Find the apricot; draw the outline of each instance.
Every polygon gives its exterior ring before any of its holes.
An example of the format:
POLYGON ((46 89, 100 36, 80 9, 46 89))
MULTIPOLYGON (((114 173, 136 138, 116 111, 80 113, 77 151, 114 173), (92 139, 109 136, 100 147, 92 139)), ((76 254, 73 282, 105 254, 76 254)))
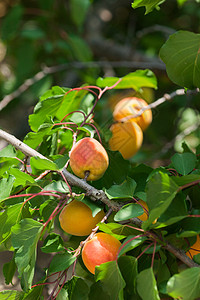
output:
POLYGON ((59 216, 59 220, 61 228, 66 232, 69 234, 77 236, 85 236, 90 234, 93 228, 95 228, 97 223, 98 223, 102 220, 105 215, 104 211, 102 210, 98 212, 93 218, 91 209, 85 204, 83 202, 75 200, 73 200, 63 208, 59 216))
POLYGON ((123 122, 114 123, 111 127, 110 129, 112 133, 112 136, 109 141, 109 146, 112 151, 119 151, 122 155, 124 159, 128 159, 132 157, 138 151, 142 144, 143 140, 143 133, 140 127, 134 122, 130 120, 129 121, 123 122))
POLYGON ((147 110, 143 112, 140 116, 136 117, 134 117, 140 110, 148 105, 145 100, 135 97, 128 97, 119 101, 116 105, 113 112, 113 118, 118 121, 124 118, 129 116, 133 116, 133 118, 129 119, 135 122, 140 126, 143 131, 149 126, 152 121, 152 113, 150 109, 147 110))
POLYGON ((186 253, 187 256, 191 258, 193 258, 193 256, 199 254, 200 252, 200 238, 198 234, 197 237, 196 241, 190 248, 186 253))
POLYGON ((76 175, 81 178, 85 178, 85 177, 88 172, 89 176, 87 178, 87 179, 92 181, 97 180, 102 177, 108 167, 109 163, 109 161, 107 153, 103 146, 99 143, 96 139, 88 137, 85 137, 77 142, 73 147, 70 154, 70 164, 71 168, 75 175, 76 175))
MULTIPOLYGON (((140 219, 142 221, 146 221, 148 219, 149 215, 148 216, 149 209, 146 202, 140 199, 138 202, 140 203, 143 208, 144 212, 144 213, 136 218, 140 219)), ((157 220, 156 218, 153 222, 154 225, 157 221, 157 220)))
POLYGON ((100 265, 103 263, 116 260, 118 251, 121 245, 120 241, 118 240, 114 237, 106 233, 100 232, 99 231, 92 239, 85 243, 85 244, 82 251, 82 258, 84 263, 86 267, 90 272, 94 274, 95 272, 95 267, 100 265))

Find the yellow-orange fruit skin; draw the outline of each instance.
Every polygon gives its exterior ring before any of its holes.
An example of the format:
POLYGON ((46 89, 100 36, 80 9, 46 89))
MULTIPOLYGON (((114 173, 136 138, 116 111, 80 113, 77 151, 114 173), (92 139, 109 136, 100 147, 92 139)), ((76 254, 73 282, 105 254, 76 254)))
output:
POLYGON ((90 234, 93 228, 95 228, 97 223, 98 223, 102 220, 105 215, 105 214, 102 210, 94 216, 93 218, 91 209, 85 204, 82 202, 76 200, 72 200, 71 202, 64 207, 59 216, 59 220, 61 228, 67 233, 72 235, 79 236, 85 236, 90 234))
MULTIPOLYGON (((113 113, 113 118, 118 121, 126 117, 133 115, 133 116, 137 114, 140 110, 148 105, 145 100, 135 97, 128 97, 119 101, 115 107, 113 113)), ((145 111, 144 111, 141 115, 135 118, 131 118, 131 120, 132 120, 138 124, 143 131, 149 126, 152 121, 152 113, 150 109, 149 109, 145 111)))
POLYGON ((111 132, 112 132, 112 136, 109 141, 109 146, 112 151, 119 151, 122 155, 124 159, 128 159, 132 157, 133 155, 137 153, 141 146, 143 141, 143 133, 140 127, 134 122, 132 121, 114 123, 110 128, 111 132))
POLYGON ((105 233, 99 232, 101 233, 98 233, 90 240, 84 245, 82 252, 82 258, 85 265, 88 270, 93 274, 95 273, 95 267, 100 265, 103 263, 116 260, 118 251, 121 245, 121 243, 114 237, 106 233, 105 233))
POLYGON ((199 235, 197 235, 197 239, 196 241, 186 253, 186 255, 192 259, 194 255, 196 255, 200 253, 200 239, 199 235))
MULTIPOLYGON (((141 221, 145 221, 147 220, 149 216, 148 215, 149 209, 146 202, 140 199, 138 202, 140 203, 143 208, 144 212, 144 213, 136 218, 140 219, 141 221)), ((157 220, 156 218, 153 222, 154 225, 157 221, 157 220)))
POLYGON ((85 172, 89 171, 89 175, 86 179, 92 181, 97 180, 102 177, 108 167, 109 163, 109 161, 107 153, 103 146, 96 140, 92 138, 86 137, 77 142, 73 147, 70 154, 70 164, 71 168, 75 175, 76 175, 81 178, 85 178, 85 172))

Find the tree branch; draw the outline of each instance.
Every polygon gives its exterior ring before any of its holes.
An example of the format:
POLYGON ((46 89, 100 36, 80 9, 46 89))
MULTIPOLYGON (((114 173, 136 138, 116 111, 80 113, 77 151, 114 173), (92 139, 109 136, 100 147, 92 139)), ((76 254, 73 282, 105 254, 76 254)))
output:
MULTIPOLYGON (((99 200, 106 204, 109 207, 114 211, 119 211, 122 206, 119 203, 112 201, 109 200, 106 195, 102 190, 98 190, 83 180, 78 178, 69 172, 64 168, 62 172, 65 177, 71 185, 79 187, 84 190, 85 190, 87 195, 94 201, 99 200)), ((17 139, 17 138, 10 134, 9 134, 2 130, 0 130, 0 138, 1 138, 5 140, 21 151, 27 156, 33 157, 34 156, 41 157, 39 158, 50 160, 44 156, 21 141, 17 139)), ((185 264, 190 267, 199 267, 199 265, 197 264, 187 256, 184 252, 179 249, 178 249, 171 244, 169 243, 168 243, 162 246, 168 250, 168 251, 172 253, 185 264)), ((141 227, 141 222, 138 218, 134 218, 130 220, 130 221, 135 224, 139 227, 141 227)), ((149 237, 152 238, 154 234, 155 238, 159 238, 153 233, 149 232, 149 237)), ((148 236, 148 231, 147 234, 148 236)))

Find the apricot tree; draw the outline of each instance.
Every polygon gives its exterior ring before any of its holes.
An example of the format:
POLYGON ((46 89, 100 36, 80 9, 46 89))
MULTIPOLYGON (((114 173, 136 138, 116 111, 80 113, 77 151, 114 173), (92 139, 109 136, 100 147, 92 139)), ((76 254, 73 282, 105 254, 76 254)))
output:
MULTIPOLYGON (((152 125, 157 112, 163 103, 171 105, 173 97, 199 95, 200 79, 199 68, 199 35, 191 32, 181 31, 171 35, 160 51, 160 56, 166 65, 168 76, 180 88, 142 107, 132 114, 128 111, 124 118, 112 118, 98 122, 98 109, 105 113, 100 103, 115 90, 133 90, 138 93, 142 93, 143 89, 158 89, 156 75, 149 69, 135 71, 120 77, 99 77, 94 84, 84 84, 76 88, 55 86, 47 90, 40 98, 29 118, 30 131, 22 141, 0 129, 0 137, 9 144, 0 151, 0 201, 1 205, 0 220, 0 233, 1 251, 11 251, 14 257, 2 267, 6 284, 11 284, 16 271, 20 280, 21 290, 6 290, 0 292, 0 299, 68 299, 72 300, 87 299, 152 299, 180 299, 191 300, 200 298, 199 280, 200 276, 200 255, 199 251, 200 217, 199 191, 200 175, 199 146, 195 147, 183 142, 181 152, 174 152, 165 165, 154 166, 134 160, 134 154, 142 148, 143 131, 138 120, 148 112, 153 114, 152 125), (35 277, 38 253, 38 249, 50 258, 39 279, 35 277), (114 130, 118 126, 116 137, 114 130), (125 152, 120 151, 122 145, 125 152), (126 134, 121 133, 122 127, 126 134), (44 296, 45 289, 48 295, 44 296)), ((148 13, 165 1, 155 1, 135 0, 132 5, 134 9, 144 5, 148 13)))

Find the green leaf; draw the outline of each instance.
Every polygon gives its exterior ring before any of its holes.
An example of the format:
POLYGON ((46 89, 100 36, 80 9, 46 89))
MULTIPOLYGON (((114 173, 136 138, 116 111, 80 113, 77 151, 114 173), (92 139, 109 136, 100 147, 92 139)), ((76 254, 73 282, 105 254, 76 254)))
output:
POLYGON ((147 205, 149 209, 149 216, 148 220, 143 222, 143 226, 142 227, 146 230, 152 223, 156 219, 161 216, 162 213, 167 209, 174 198, 178 190, 178 187, 174 181, 165 173, 160 172, 151 177, 147 184, 147 205))
POLYGON ((105 190, 105 192, 106 194, 109 199, 119 199, 128 198, 132 199, 133 198, 134 190, 135 192, 136 183, 133 179, 128 177, 126 181, 125 181, 120 185, 114 185, 109 188, 110 189, 105 190))
POLYGON ((10 168, 9 170, 9 174, 13 175, 15 178, 14 185, 15 187, 20 185, 25 186, 28 184, 33 183, 37 184, 36 183, 35 180, 28 174, 16 168, 10 168))
POLYGON ((182 219, 181 225, 181 229, 179 233, 176 235, 179 237, 187 237, 194 236, 198 234, 200 234, 200 225, 199 218, 195 217, 188 217, 183 220, 182 219))
POLYGON ((113 300, 124 299, 122 298, 123 288, 124 288, 126 284, 121 274, 120 270, 118 266, 117 261, 109 261, 111 262, 104 263, 99 266, 98 265, 95 269, 95 280, 98 281, 100 280, 103 288, 108 295, 110 295, 111 299, 113 300))
POLYGON ((34 272, 36 257, 36 251, 37 243, 39 239, 41 231, 43 227, 42 224, 32 219, 22 219, 20 223, 13 226, 12 230, 11 241, 12 239, 12 244, 16 251, 15 256, 15 262, 18 268, 19 276, 21 279, 22 288, 26 291, 31 288, 34 272))
POLYGON ((10 144, 4 148, 0 151, 0 157, 6 157, 6 158, 10 157, 15 158, 16 156, 16 151, 14 147, 10 144))
POLYGON ((193 267, 195 268, 190 268, 183 271, 179 274, 176 274, 170 278, 167 284, 167 291, 170 296, 174 298, 180 298, 184 300, 194 300, 200 297, 200 268, 198 267, 193 267))
POLYGON ((21 208, 22 204, 16 204, 11 206, 10 206, 7 208, 1 213, 0 214, 0 244, 4 241, 10 236, 11 232, 11 228, 19 221, 19 217, 21 212, 21 208))
POLYGON ((54 132, 52 129, 52 124, 47 123, 43 123, 39 128, 38 132, 30 132, 26 135, 24 139, 24 143, 28 145, 30 147, 35 149, 35 148, 41 144, 45 136, 50 135, 54 132))
POLYGON ((196 174, 188 174, 190 175, 180 176, 182 177, 174 176, 172 177, 176 184, 180 186, 182 186, 186 184, 192 183, 192 182, 200 180, 200 175, 196 174))
POLYGON ((7 178, 4 178, 0 180, 0 202, 10 196, 11 191, 15 180, 15 177, 11 175, 7 178))
POLYGON ((46 238, 44 241, 44 243, 43 247, 41 247, 42 252, 47 253, 57 252, 60 251, 64 250, 63 244, 63 240, 62 240, 61 236, 55 233, 50 233, 46 238))
POLYGON ((5 282, 7 285, 11 283, 12 285, 12 280, 16 270, 16 265, 14 260, 13 259, 9 262, 4 264, 3 267, 3 273, 5 278, 5 282))
POLYGON ((152 268, 148 268, 139 273, 137 277, 137 290, 142 300, 160 300, 160 299, 157 287, 156 282, 152 268))
POLYGON ((143 214, 144 212, 143 208, 140 205, 132 203, 130 204, 125 205, 115 214, 114 219, 114 221, 118 222, 120 221, 127 220, 132 218, 137 217, 143 214))
POLYGON ((163 227, 168 226, 177 222, 187 217, 188 213, 187 208, 185 201, 185 197, 184 195, 179 193, 180 194, 177 194, 169 206, 166 210, 161 216, 158 220, 156 224, 156 228, 160 228, 163 227))
POLYGON ((200 35, 192 32, 184 31, 179 31, 172 35, 171 35, 167 41, 162 47, 160 51, 160 56, 166 65, 167 74, 172 81, 178 85, 186 88, 193 89, 200 86, 200 53, 199 49, 200 39, 200 35))
POLYGON ((132 256, 122 256, 118 258, 118 263, 122 276, 126 283, 126 287, 130 295, 134 295, 136 291, 136 278, 138 273, 137 270, 137 258, 136 258, 132 256))
POLYGON ((85 19, 86 15, 91 3, 90 0, 70 0, 70 2, 71 16, 74 22, 77 26, 81 26, 83 23, 85 19))
POLYGON ((186 175, 192 171, 195 168, 197 160, 195 154, 187 152, 181 154, 177 153, 172 156, 171 160, 175 169, 182 175, 186 175))
POLYGON ((54 181, 54 180, 49 184, 44 187, 45 192, 46 191, 57 191, 63 193, 67 193, 69 192, 69 188, 67 184, 63 181, 62 180, 54 181))
POLYGON ((146 10, 146 13, 144 14, 147 14, 153 10, 154 8, 158 8, 160 3, 161 4, 166 0, 134 0, 133 4, 132 2, 132 7, 135 8, 136 8, 140 7, 145 6, 146 10))
MULTIPOLYGON (((80 36, 71 35, 69 36, 68 37, 68 42, 71 48, 72 53, 75 59, 81 61, 85 62, 87 61, 91 61, 92 59, 92 53, 88 45, 85 41, 85 40, 80 37, 80 36)), ((87 0, 83 0, 85 1, 87 0)))
POLYGON ((121 239, 125 238, 130 235, 135 233, 136 232, 132 229, 120 224, 116 223, 109 223, 107 224, 103 223, 99 223, 99 229, 104 232, 112 235, 118 239, 120 240, 121 239))
POLYGON ((92 300, 102 300, 102 299, 106 300, 110 300, 110 296, 103 290, 102 285, 100 281, 93 283, 92 286, 90 288, 89 298, 87 299, 92 300))
POLYGON ((49 271, 51 273, 62 271, 63 271, 69 267, 69 266, 73 264, 76 259, 76 257, 73 257, 73 255, 67 252, 66 253, 60 254, 56 254, 53 258, 50 264, 49 271))
POLYGON ((42 159, 38 157, 31 157, 30 162, 31 166, 33 169, 42 170, 51 170, 55 171, 59 169, 58 168, 57 165, 53 162, 47 159, 42 159))
POLYGON ((15 290, 3 290, 5 291, 1 291, 0 294, 0 299, 3 300, 23 300, 24 296, 24 292, 20 292, 15 290))
POLYGON ((121 245, 119 254, 117 255, 120 257, 125 253, 137 247, 144 242, 147 238, 144 236, 140 236, 138 237, 134 235, 135 236, 131 236, 131 235, 129 236, 124 240, 122 245, 121 245))
POLYGON ((89 289, 89 288, 85 280, 76 276, 73 276, 71 280, 67 281, 65 285, 65 289, 67 289, 68 295, 70 300, 84 300, 88 299, 89 289))
POLYGON ((137 71, 130 73, 127 75, 121 78, 114 77, 98 78, 96 82, 96 84, 100 87, 106 87, 106 86, 110 87, 114 85, 117 81, 121 80, 115 87, 115 89, 125 89, 132 88, 137 91, 138 91, 143 87, 148 87, 152 88, 157 89, 157 81, 155 76, 153 72, 149 70, 137 70, 137 71))

